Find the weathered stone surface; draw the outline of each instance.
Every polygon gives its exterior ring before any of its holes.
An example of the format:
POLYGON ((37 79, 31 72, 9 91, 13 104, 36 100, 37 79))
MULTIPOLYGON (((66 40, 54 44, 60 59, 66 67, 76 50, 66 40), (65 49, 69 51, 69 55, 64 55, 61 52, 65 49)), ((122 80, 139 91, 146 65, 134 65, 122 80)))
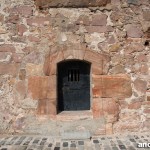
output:
POLYGON ((28 63, 26 66, 26 72, 27 76, 40 75, 38 76, 43 75, 43 65, 39 64, 39 65, 28 63))
POLYGON ((33 77, 29 77, 28 80, 28 92, 30 96, 34 99, 45 99, 47 98, 47 94, 49 87, 50 89, 50 84, 49 77, 45 76, 41 77, 43 76, 31 76, 33 77))
POLYGON ((96 15, 92 16, 92 20, 91 25, 96 26, 105 26, 107 23, 107 15, 103 14, 101 15, 96 15))
POLYGON ((18 9, 17 10, 20 15, 27 17, 32 16, 33 12, 33 10, 31 6, 20 6, 16 8, 18 9))
POLYGON ((140 125, 141 125, 138 120, 138 122, 136 121, 126 121, 124 122, 120 122, 116 124, 113 126, 114 130, 114 132, 118 132, 122 133, 127 132, 138 132, 140 129, 140 125))
POLYGON ((125 67, 122 65, 116 65, 116 66, 112 68, 111 73, 114 74, 121 74, 125 73, 125 67))
POLYGON ((62 53, 64 53, 64 58, 67 59, 76 59, 83 60, 84 58, 85 52, 84 48, 83 50, 66 50, 62 53))
POLYGON ((27 24, 30 26, 43 26, 48 23, 50 22, 50 18, 48 17, 32 17, 34 18, 27 19, 27 24))
POLYGON ((127 0, 128 4, 133 4, 137 5, 139 1, 140 0, 127 0))
POLYGON ((20 99, 24 99, 26 95, 27 90, 26 85, 27 84, 23 81, 19 81, 15 86, 16 91, 19 95, 20 99))
POLYGON ((9 63, 11 62, 12 54, 13 53, 7 52, 0 52, 0 62, 9 63))
POLYGON ((102 98, 103 100, 103 111, 105 116, 112 115, 117 116, 119 113, 119 105, 114 99, 110 98, 102 98))
POLYGON ((144 81, 141 79, 136 79, 134 82, 134 86, 136 90, 144 94, 145 92, 146 94, 147 85, 146 81, 144 81))
POLYGON ((25 124, 25 116, 23 114, 19 114, 15 119, 14 123, 13 121, 13 125, 14 127, 16 132, 19 130, 23 129, 23 127, 25 124))
POLYGON ((130 109, 134 109, 136 110, 140 108, 141 108, 142 102, 135 102, 131 104, 127 107, 130 109))
POLYGON ((21 108, 26 109, 37 109, 38 103, 38 101, 30 99, 31 98, 27 98, 25 99, 20 101, 21 105, 21 108))
POLYGON ((0 22, 2 23, 4 20, 4 15, 0 13, 0 22))
POLYGON ((18 34, 21 36, 23 36, 24 32, 28 31, 27 30, 27 28, 24 24, 20 24, 19 26, 18 24, 18 34))
POLYGON ((102 96, 100 95, 98 95, 104 98, 106 97, 107 98, 113 97, 116 98, 114 97, 121 98, 130 97, 132 94, 131 81, 129 77, 125 75, 108 76, 106 75, 107 76, 101 75, 93 75, 93 82, 94 86, 93 88, 98 90, 99 88, 99 93, 101 94, 102 92, 102 96))
POLYGON ((77 26, 79 24, 80 25, 81 24, 87 26, 91 25, 90 24, 90 20, 89 17, 85 15, 81 15, 76 22, 77 26))
POLYGON ((105 33, 107 31, 107 27, 105 26, 87 26, 85 27, 87 31, 87 32, 92 33, 96 32, 101 33, 105 33))
POLYGON ((144 46, 140 43, 135 43, 131 44, 125 48, 125 54, 130 54, 136 52, 142 52, 144 48, 144 46))
POLYGON ((56 115, 57 111, 56 109, 56 105, 55 101, 47 99, 41 99, 43 100, 39 100, 38 105, 38 114, 41 115, 56 115))
POLYGON ((52 0, 45 0, 41 1, 39 0, 35 0, 38 7, 42 8, 53 7, 80 7, 78 8, 83 7, 90 7, 95 6, 93 7, 98 6, 103 6, 111 2, 109 1, 111 0, 98 0, 100 1, 93 0, 95 1, 87 0, 81 0, 83 1, 79 0, 78 1, 70 0, 66 0, 68 1, 64 0, 54 0, 56 1, 52 0))
POLYGON ((104 114, 103 109, 103 100, 100 98, 93 98, 93 104, 92 108, 93 112, 93 116, 94 118, 98 118, 103 117, 103 112, 104 114))
POLYGON ((133 38, 139 38, 143 36, 143 33, 141 29, 136 27, 137 26, 131 25, 130 25, 126 27, 127 32, 127 36, 133 38))
POLYGON ((19 21, 19 15, 13 14, 9 14, 11 15, 7 18, 7 22, 10 23, 17 24, 19 21))
POLYGON ((40 39, 39 38, 35 36, 29 35, 28 38, 29 41, 32 42, 40 42, 40 39))
POLYGON ((106 126, 106 134, 109 135, 113 134, 113 127, 112 123, 107 123, 106 126))
POLYGON ((24 69, 20 69, 19 76, 20 81, 21 80, 25 80, 26 78, 26 70, 24 69))
MULTIPOLYGON (((25 56, 23 61, 27 63, 40 64, 41 64, 42 60, 43 62, 41 54, 38 52, 34 51, 32 52, 28 55, 26 57, 25 56)), ((29 50, 31 50, 30 48, 29 50)))
POLYGON ((15 47, 13 45, 9 44, 3 44, 1 45, 0 46, 0 52, 15 52, 15 47))
POLYGON ((119 43, 115 43, 117 44, 112 44, 114 45, 110 46, 109 51, 111 52, 115 52, 119 51, 120 47, 120 44, 119 43))
POLYGON ((19 71, 19 66, 21 65, 17 64, 2 64, 1 62, 0 67, 0 74, 2 75, 7 74, 15 76, 17 75, 19 71))
POLYGON ((143 16, 144 20, 149 21, 150 21, 150 11, 148 9, 147 11, 143 11, 143 16))

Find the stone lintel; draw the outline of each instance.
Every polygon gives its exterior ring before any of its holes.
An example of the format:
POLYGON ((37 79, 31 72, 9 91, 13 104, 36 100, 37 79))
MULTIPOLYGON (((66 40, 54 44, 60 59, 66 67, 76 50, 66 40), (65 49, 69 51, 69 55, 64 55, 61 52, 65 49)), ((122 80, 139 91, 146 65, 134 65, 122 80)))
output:
POLYGON ((89 7, 97 7, 104 6, 111 2, 111 0, 34 0, 37 6, 42 9, 47 8, 53 8, 68 7, 78 8, 89 7))

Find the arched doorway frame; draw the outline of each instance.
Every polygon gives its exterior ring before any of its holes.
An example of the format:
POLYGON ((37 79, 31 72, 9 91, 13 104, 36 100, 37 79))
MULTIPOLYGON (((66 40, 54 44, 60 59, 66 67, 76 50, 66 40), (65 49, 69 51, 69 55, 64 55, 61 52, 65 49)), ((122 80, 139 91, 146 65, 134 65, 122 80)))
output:
POLYGON ((76 50, 78 49, 63 49, 54 51, 50 51, 49 55, 46 57, 44 65, 44 73, 45 75, 50 77, 53 82, 52 81, 51 89, 49 93, 48 100, 53 102, 52 103, 54 104, 53 107, 56 116, 57 112, 57 64, 62 61, 73 60, 87 61, 87 62, 91 63, 91 81, 90 85, 91 89, 91 109, 93 106, 93 98, 102 96, 100 94, 99 92, 97 95, 97 90, 95 84, 96 86, 96 82, 92 78, 96 75, 103 75, 107 74, 107 66, 110 60, 110 57, 106 54, 99 53, 95 51, 87 49, 87 48, 76 50))

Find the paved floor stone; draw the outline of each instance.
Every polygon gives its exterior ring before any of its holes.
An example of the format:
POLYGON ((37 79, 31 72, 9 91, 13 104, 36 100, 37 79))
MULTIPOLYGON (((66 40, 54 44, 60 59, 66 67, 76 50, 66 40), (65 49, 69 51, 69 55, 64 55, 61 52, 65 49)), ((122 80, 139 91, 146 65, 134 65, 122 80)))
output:
POLYGON ((15 136, 10 135, 12 136, 7 135, 5 138, 5 136, 1 136, 0 141, 0 150, 150 150, 150 147, 140 148, 137 147, 138 143, 150 143, 150 138, 149 133, 145 133, 147 134, 124 135, 118 136, 113 135, 111 136, 103 136, 91 137, 91 139, 79 140, 66 140, 64 141, 63 139, 49 136, 43 137, 45 136, 30 136, 32 135, 20 136, 17 135, 15 136))

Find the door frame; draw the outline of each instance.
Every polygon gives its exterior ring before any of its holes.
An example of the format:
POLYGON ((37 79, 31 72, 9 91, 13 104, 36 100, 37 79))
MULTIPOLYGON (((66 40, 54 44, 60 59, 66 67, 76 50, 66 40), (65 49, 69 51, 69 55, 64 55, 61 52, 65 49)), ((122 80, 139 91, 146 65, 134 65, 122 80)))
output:
MULTIPOLYGON (((91 62, 85 60, 75 59, 66 59, 68 60, 63 60, 57 63, 57 80, 56 78, 57 85, 56 83, 57 87, 56 90, 57 88, 57 114, 61 112, 63 112, 59 110, 59 104, 58 106, 59 102, 59 98, 58 94, 59 96, 58 89, 59 91, 58 84, 59 84, 58 81, 59 77, 58 73, 58 69, 59 69, 58 65, 66 62, 74 62, 72 61, 76 62, 75 61, 88 64, 89 66, 89 71, 90 69, 89 74, 89 89, 90 87, 89 91, 90 93, 88 94, 90 94, 89 98, 90 104, 90 109, 89 110, 93 109, 92 108, 92 100, 91 102, 92 98, 92 89, 91 85, 92 81, 91 82, 92 79, 91 74, 92 70, 92 66, 91 62)), ((73 110, 76 111, 81 111, 79 110, 73 110)), ((81 110, 84 111, 88 111, 86 110, 81 110)))

